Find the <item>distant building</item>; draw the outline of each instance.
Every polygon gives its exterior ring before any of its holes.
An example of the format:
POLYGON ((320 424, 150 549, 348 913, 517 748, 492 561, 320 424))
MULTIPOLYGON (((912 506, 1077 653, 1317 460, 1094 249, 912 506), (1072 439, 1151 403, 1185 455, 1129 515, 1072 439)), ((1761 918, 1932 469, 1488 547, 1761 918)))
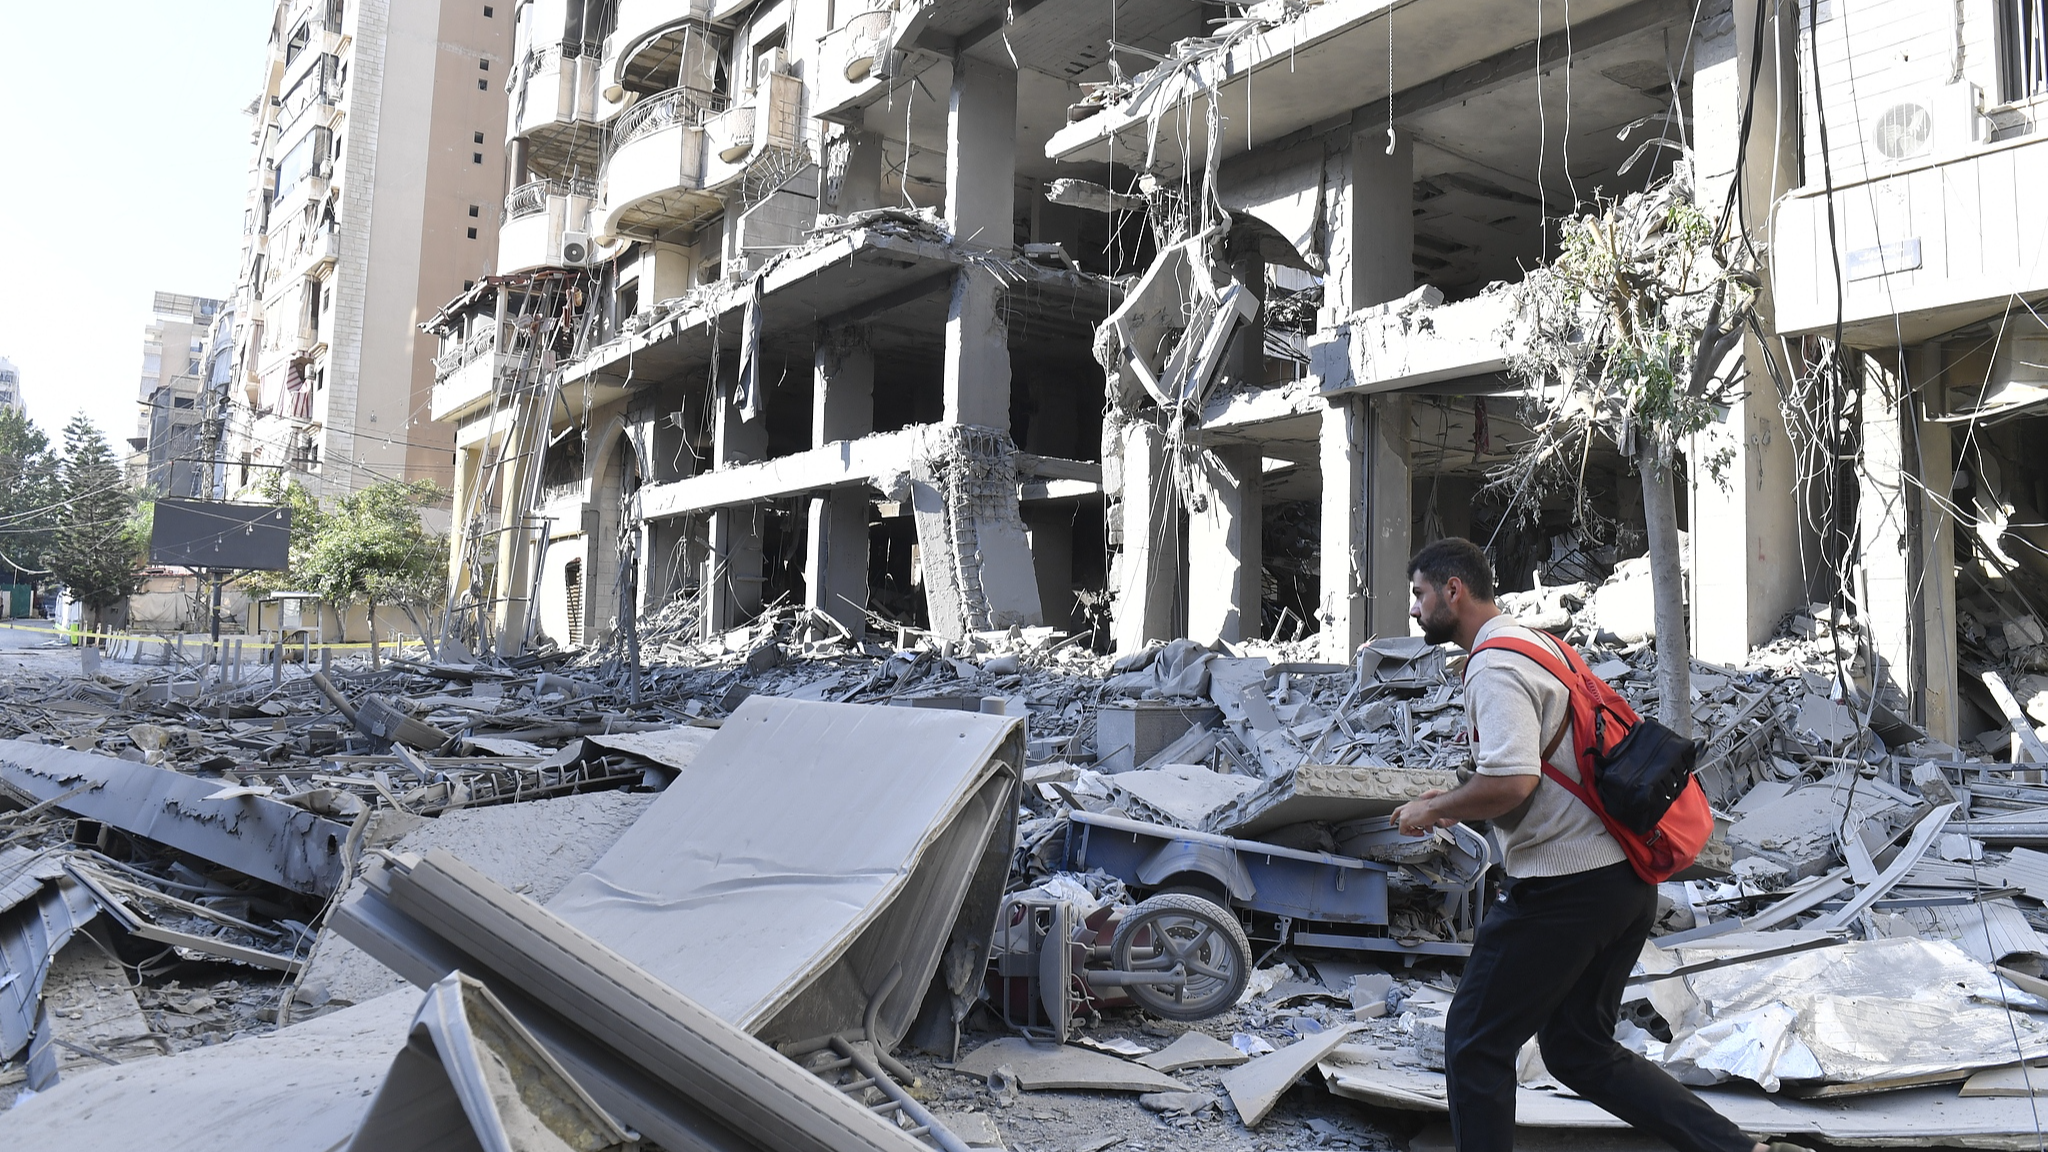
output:
POLYGON ((452 430, 427 420, 437 347, 416 323, 492 271, 506 168, 504 132, 515 3, 481 4, 418 0, 277 0, 260 91, 250 108, 254 132, 236 313, 238 347, 226 411, 230 494, 282 472, 323 496, 344 495, 385 478, 453 482, 452 430))
POLYGON ((203 376, 201 363, 218 318, 227 306, 223 300, 157 291, 153 301, 154 320, 146 328, 138 402, 140 406, 137 435, 129 441, 138 454, 131 464, 131 478, 169 496, 199 495, 202 466, 201 440, 203 376))
POLYGON ((25 403, 22 396, 19 370, 14 363, 4 357, 0 357, 0 406, 9 407, 25 415, 25 403))

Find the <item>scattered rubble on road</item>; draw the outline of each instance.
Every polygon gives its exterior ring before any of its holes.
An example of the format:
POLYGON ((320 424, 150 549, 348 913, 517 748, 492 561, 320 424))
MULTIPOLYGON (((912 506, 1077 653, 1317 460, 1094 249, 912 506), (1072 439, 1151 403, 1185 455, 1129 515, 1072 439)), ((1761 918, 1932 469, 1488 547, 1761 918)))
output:
MULTIPOLYGON (((109 1136, 148 1130, 170 1092, 205 1108, 266 1062, 300 1070, 260 1096, 306 1121, 289 1141, 253 1106, 220 1107, 196 1146, 427 1146, 409 1108, 444 1126, 573 1126, 574 1146, 893 1147, 1383 1147, 1432 1139, 1428 1114, 1443 1112, 1442 1021, 1489 890, 1489 843, 1463 826, 1412 840, 1387 827, 1393 806, 1456 779, 1467 758, 1457 660, 1413 637, 1373 642, 1349 665, 1319 663, 1284 645, 1159 645, 1115 661, 1044 629, 860 645, 795 609, 706 641, 655 635, 671 661, 640 669, 559 655, 514 667, 409 661, 211 684, 148 668, 0 681, 0 957, 0 1088, 23 1097, 2 1124, 32 1148, 83 1122, 109 1136), (492 1087, 499 1067, 533 1070, 510 1095, 492 1087)), ((1868 698, 1855 624, 1815 605, 1741 668, 1693 665, 1701 779, 1723 821, 1703 860, 1661 889, 1661 921, 1629 993, 1621 1035, 1753 1130, 1853 1145, 1912 1138, 1974 1148, 2032 1145, 2030 1066, 2048 1053, 2048 788, 2030 760, 2038 677, 1985 670, 1988 698, 2010 702, 2011 732, 1959 748, 1933 743, 1868 698)), ((1654 650, 1601 589, 1583 585, 1512 595, 1506 607, 1579 643, 1591 666, 1645 710, 1655 704, 1654 650)), ((1523 1123, 1572 1130, 1613 1124, 1548 1078, 1532 1045, 1523 1062, 1523 1123)))

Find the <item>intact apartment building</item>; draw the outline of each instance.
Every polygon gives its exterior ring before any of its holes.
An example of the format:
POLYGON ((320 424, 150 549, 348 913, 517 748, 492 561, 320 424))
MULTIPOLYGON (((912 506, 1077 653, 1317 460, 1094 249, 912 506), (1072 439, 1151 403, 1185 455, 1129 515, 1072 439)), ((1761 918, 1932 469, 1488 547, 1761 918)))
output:
POLYGON ((344 495, 382 479, 431 480, 445 488, 451 483, 449 430, 427 419, 435 350, 417 323, 490 270, 497 255, 498 205, 505 191, 502 140, 513 5, 453 0, 279 0, 274 9, 269 49, 252 114, 252 148, 240 275, 235 297, 238 349, 227 406, 226 492, 245 492, 280 470, 323 497, 344 495))
POLYGON ((780 602, 807 605, 856 635, 881 620, 956 635, 1015 626, 1093 627, 1119 651, 1179 635, 1206 642, 1309 635, 1335 660, 1372 635, 1407 632, 1405 561, 1419 542, 1448 533, 1491 540, 1507 588, 1597 574, 1643 547, 1637 483, 1611 447, 1583 463, 1599 523, 1580 523, 1563 501, 1524 521, 1485 482, 1524 436, 1509 286, 1549 254, 1553 219, 1663 176, 1684 144, 1702 200, 1758 253, 1763 286, 1744 393, 1688 455, 1727 458, 1726 483, 1696 474, 1683 487, 1695 652, 1708 661, 1738 662, 1796 607, 1838 598, 1873 623, 1877 688, 1898 716, 1948 740, 1986 728, 1976 670, 2045 668, 2048 477, 2040 452, 2048 406, 2046 215, 2030 206, 2048 157, 2044 0, 1581 1, 1566 8, 1484 0, 1351 0, 1251 6, 1240 20, 1179 0, 829 4, 819 0, 622 0, 616 5, 520 3, 503 148, 512 167, 496 274, 451 300, 428 324, 443 340, 431 412, 457 439, 455 583, 482 640, 596 642, 621 622, 683 598, 713 632, 780 602), (1799 446, 1786 410, 1838 369, 1843 410, 1827 421, 1838 471, 1799 446))
POLYGON ((227 305, 218 299, 158 291, 152 297, 152 321, 145 327, 139 387, 137 434, 128 441, 134 452, 135 482, 164 495, 189 496, 197 492, 209 448, 201 432, 205 408, 204 363, 210 339, 227 305))

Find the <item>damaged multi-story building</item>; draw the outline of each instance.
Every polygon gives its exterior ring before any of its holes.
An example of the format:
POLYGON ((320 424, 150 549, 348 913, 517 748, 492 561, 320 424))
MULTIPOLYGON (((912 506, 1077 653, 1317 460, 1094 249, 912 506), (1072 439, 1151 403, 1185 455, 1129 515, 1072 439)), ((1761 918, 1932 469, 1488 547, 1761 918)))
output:
POLYGON ((1689 166, 1700 201, 1756 260, 1760 293, 1742 393, 1685 454, 1726 463, 1681 485, 1695 652, 1734 663, 1798 606, 1841 597, 1874 623, 1879 678, 1900 716, 1953 740, 1972 653, 2041 644, 1981 598, 2038 604, 2044 475, 2024 448, 2042 409, 2041 216, 2024 207, 2044 93, 2043 0, 1773 2, 1352 0, 1209 9, 1180 0, 940 0, 837 7, 822 0, 532 0, 518 5, 504 140, 509 170, 496 270, 429 321, 443 342, 431 411, 457 438, 455 588, 472 639, 506 648, 536 636, 582 645, 679 601, 711 633, 786 601, 853 633, 891 622, 951 636, 1024 624, 1095 630, 1103 647, 1311 636, 1335 660, 1372 634, 1408 631, 1405 560, 1424 538, 1463 533, 1491 543, 1508 589, 1601 575, 1645 546, 1630 461, 1608 446, 1582 461, 1583 497, 1525 514, 1488 477, 1526 439, 1512 286, 1553 253, 1556 220, 1689 166), (1820 372, 1838 372, 1840 412, 1787 422, 1820 372), (1801 444, 1794 425, 1833 429, 1824 454, 1801 444))
POLYGON ((226 490, 249 492, 280 474, 323 496, 343 496, 383 479, 450 482, 448 432, 426 418, 437 348, 417 331, 415 321, 486 273, 496 256, 497 199, 503 182, 504 81, 510 45, 511 6, 449 0, 276 0, 257 96, 251 105, 252 147, 236 299, 238 352, 221 431, 206 450, 226 463, 226 490))

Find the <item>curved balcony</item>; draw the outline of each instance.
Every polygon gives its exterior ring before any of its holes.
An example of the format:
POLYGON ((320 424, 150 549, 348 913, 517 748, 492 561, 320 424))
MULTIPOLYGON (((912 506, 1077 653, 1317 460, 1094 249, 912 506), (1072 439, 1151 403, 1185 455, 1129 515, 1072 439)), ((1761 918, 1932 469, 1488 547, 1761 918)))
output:
POLYGON ((712 88, 718 61, 729 37, 709 25, 713 0, 620 0, 615 30, 606 42, 604 55, 609 99, 618 100, 626 93, 652 94, 683 87, 712 88))
POLYGON ((782 160, 802 146, 798 114, 803 86, 796 77, 778 73, 765 76, 759 89, 739 105, 714 112, 717 100, 689 90, 671 90, 636 104, 616 121, 602 181, 604 190, 600 235, 650 238, 723 208, 725 195, 758 162, 771 155, 782 160))
POLYGON ((913 40, 919 6, 905 3, 900 10, 894 0, 870 0, 871 8, 855 14, 820 40, 817 75, 813 82, 813 105, 816 117, 856 124, 861 121, 860 111, 940 61, 935 53, 907 46, 906 42, 913 40))
MULTIPOLYGON (((589 235, 596 188, 587 183, 541 180, 516 187, 506 200, 499 233, 498 266, 500 274, 512 274, 539 268, 564 266, 564 239, 571 234, 589 235)), ((611 253, 591 248, 587 259, 602 260, 611 253)))
POLYGON ((604 200, 598 231, 604 236, 650 236, 676 222, 719 209, 722 198, 706 187, 707 124, 729 114, 714 111, 715 99, 686 89, 675 89, 636 103, 614 123, 603 174, 604 200))
POLYGON ((522 56, 512 74, 507 110, 507 139, 524 139, 528 146, 528 166, 532 171, 550 176, 592 172, 601 159, 602 130, 598 122, 615 108, 600 99, 598 92, 603 63, 593 56, 577 54, 579 45, 544 44, 522 56))

